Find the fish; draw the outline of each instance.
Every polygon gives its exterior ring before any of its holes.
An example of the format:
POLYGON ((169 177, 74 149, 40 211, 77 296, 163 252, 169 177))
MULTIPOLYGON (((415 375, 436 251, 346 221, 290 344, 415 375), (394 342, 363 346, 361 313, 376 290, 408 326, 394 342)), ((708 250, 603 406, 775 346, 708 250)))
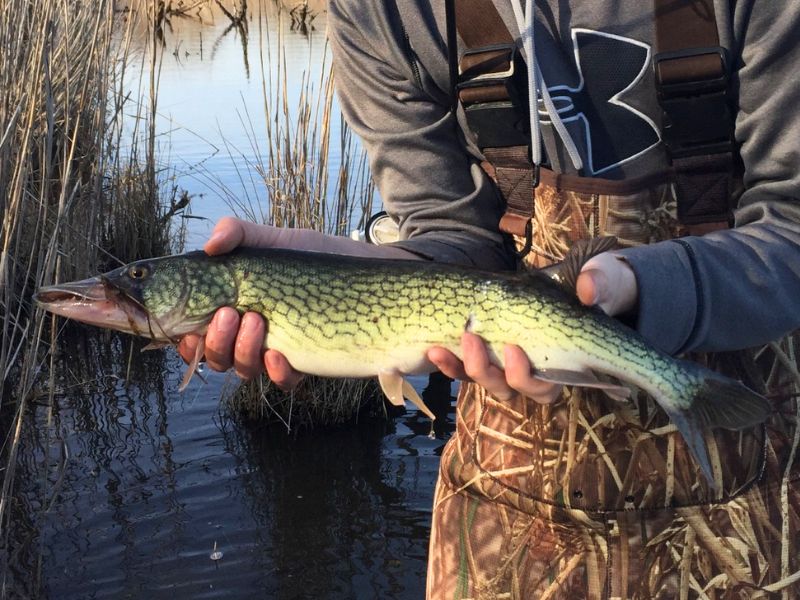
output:
MULTIPOLYGON (((769 401, 743 384, 693 362, 675 358, 649 344, 639 333, 594 307, 583 306, 576 297, 575 284, 582 265, 590 257, 611 247, 612 242, 603 239, 576 245, 563 262, 544 270, 499 272, 427 261, 368 258, 281 248, 240 248, 226 255, 210 256, 201 251, 137 261, 93 278, 39 288, 34 299, 45 310, 81 322, 149 338, 153 347, 178 343, 185 334, 204 335, 214 313, 223 306, 261 314, 268 323, 264 346, 282 352, 294 369, 309 374, 331 377, 377 378, 390 403, 402 406, 406 397, 432 419, 436 418, 404 377, 436 370, 425 354, 433 346, 444 346, 461 359, 461 334, 467 330, 485 339, 491 361, 502 369, 504 344, 519 345, 530 359, 535 377, 560 384, 600 389, 619 402, 631 397, 631 386, 645 391, 655 399, 677 428, 708 483, 715 485, 704 433, 713 428, 740 430, 762 423, 772 411, 769 401)), ((204 348, 201 342, 180 387, 184 389, 202 359, 204 348)))

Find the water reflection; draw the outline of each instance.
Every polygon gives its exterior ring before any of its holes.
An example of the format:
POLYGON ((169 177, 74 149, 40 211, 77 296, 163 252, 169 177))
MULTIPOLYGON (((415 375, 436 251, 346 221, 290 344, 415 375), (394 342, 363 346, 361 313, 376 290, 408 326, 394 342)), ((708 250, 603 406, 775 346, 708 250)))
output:
MULTIPOLYGON (((286 131, 297 118, 304 99, 324 95, 331 55, 325 38, 326 16, 323 2, 276 2, 272 0, 252 1, 248 4, 227 2, 224 13, 217 2, 204 2, 201 9, 165 18, 158 41, 163 53, 156 77, 158 84, 156 128, 163 173, 170 173, 171 182, 191 195, 194 217, 188 221, 187 249, 200 247, 216 221, 222 216, 243 208, 257 216, 267 213, 272 190, 277 186, 270 173, 270 137, 293 138, 296 132, 286 131), (274 92, 285 90, 288 110, 287 123, 283 123, 282 108, 275 103, 274 92), (272 103, 270 116, 265 114, 265 105, 272 103)), ((331 141, 327 154, 328 190, 334 198, 336 179, 342 161, 340 143, 342 129, 335 101, 330 119, 326 121, 331 141)), ((134 38, 144 58, 151 41, 145 23, 139 23, 134 38)), ((130 67, 127 88, 140 90, 139 70, 130 67)), ((307 159, 309 171, 314 169, 317 158, 312 148, 307 159)), ((313 101, 311 113, 321 112, 313 101)), ((309 145, 319 144, 319 139, 308 139, 309 145)), ((146 67, 143 89, 147 89, 146 67)))
POLYGON ((34 406, 22 444, 12 536, 16 550, 5 582, 14 595, 68 598, 166 597, 371 598, 420 598, 424 593, 424 576, 432 497, 441 449, 453 427, 449 381, 437 378, 422 394, 444 417, 437 439, 429 439, 430 422, 415 410, 390 421, 382 417, 360 417, 357 424, 295 436, 278 427, 257 426, 220 407, 219 394, 226 376, 210 374, 208 386, 194 381, 183 395, 175 394, 184 366, 172 351, 137 353, 141 343, 111 332, 88 336, 82 328, 80 337, 65 336, 56 366, 58 377, 52 405, 40 400, 34 406), (224 556, 219 562, 209 559, 215 543, 224 556), (132 342, 134 355, 126 375, 132 342))
POLYGON ((420 597, 425 594, 421 575, 425 567, 426 543, 430 522, 430 494, 438 466, 432 444, 412 454, 400 451, 399 437, 387 431, 386 421, 369 419, 358 426, 287 441, 283 435, 258 431, 230 437, 233 454, 245 456, 248 472, 242 473, 243 485, 265 545, 261 545, 261 581, 256 585, 272 598, 329 597, 333 598, 420 597))

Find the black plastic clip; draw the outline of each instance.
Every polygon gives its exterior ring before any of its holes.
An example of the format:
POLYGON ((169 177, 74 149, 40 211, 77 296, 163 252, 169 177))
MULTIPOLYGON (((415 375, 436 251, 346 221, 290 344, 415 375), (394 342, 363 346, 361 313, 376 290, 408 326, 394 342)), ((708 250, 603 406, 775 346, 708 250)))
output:
POLYGON ((517 259, 521 259, 525 257, 532 249, 532 221, 533 220, 529 219, 525 227, 525 240, 522 249, 517 250, 515 246, 512 250, 517 259))

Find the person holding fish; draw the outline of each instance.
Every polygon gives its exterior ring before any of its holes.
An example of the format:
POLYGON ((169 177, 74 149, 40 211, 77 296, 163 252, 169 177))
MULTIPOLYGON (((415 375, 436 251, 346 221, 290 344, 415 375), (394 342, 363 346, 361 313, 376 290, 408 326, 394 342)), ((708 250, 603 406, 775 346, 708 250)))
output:
MULTIPOLYGON (((463 381, 457 404, 457 431, 443 453, 434 507, 427 583, 429 598, 611 598, 763 597, 780 592, 786 599, 800 593, 800 519, 797 349, 791 333, 800 327, 800 89, 793 75, 800 58, 800 5, 742 0, 656 0, 652 3, 590 0, 481 0, 378 2, 330 0, 329 27, 342 112, 364 143, 387 210, 398 224, 401 242, 378 247, 306 231, 274 229, 229 218, 219 221, 204 251, 222 255, 240 246, 294 248, 381 258, 401 258, 463 264, 496 271, 542 267, 565 257, 578 240, 613 235, 619 247, 586 259, 574 284, 578 299, 630 324, 651 344, 669 355, 685 354, 740 381, 770 401, 756 420, 735 394, 715 398, 716 421, 696 407, 687 411, 685 422, 668 417, 664 407, 638 388, 622 399, 617 385, 581 368, 550 372, 513 344, 494 357, 480 336, 465 327, 459 352, 431 346, 426 359, 447 375, 463 381), (728 427, 701 429, 703 418, 728 427)), ((279 351, 262 349, 268 324, 259 315, 227 308, 218 310, 204 338, 207 364, 251 379, 265 370, 277 385, 291 389, 302 376, 279 351)), ((198 336, 186 336, 179 347, 187 361, 197 352, 198 336)))

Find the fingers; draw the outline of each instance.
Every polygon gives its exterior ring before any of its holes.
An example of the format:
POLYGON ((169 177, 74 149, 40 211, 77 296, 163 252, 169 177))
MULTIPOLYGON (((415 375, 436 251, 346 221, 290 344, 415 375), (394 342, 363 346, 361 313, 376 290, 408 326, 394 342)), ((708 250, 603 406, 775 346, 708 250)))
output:
POLYGON ((244 221, 234 217, 224 217, 218 221, 204 247, 204 251, 210 255, 224 254, 239 246, 254 247, 266 247, 278 245, 281 230, 270 226, 257 224, 252 222, 244 221))
POLYGON ((214 370, 222 372, 234 367, 236 374, 243 379, 251 379, 260 375, 264 369, 262 363, 263 348, 266 328, 263 318, 255 313, 247 313, 240 319, 238 312, 230 307, 223 307, 216 312, 209 326, 206 336, 205 358, 208 366, 214 370))
MULTIPOLYGON (((247 380, 257 377, 266 369, 268 376, 280 388, 286 390, 294 388, 301 380, 303 375, 294 370, 282 354, 274 350, 264 352, 263 348, 266 332, 266 321, 257 313, 248 312, 241 319, 237 311, 229 307, 223 307, 216 312, 210 323, 206 335, 205 358, 207 365, 215 371, 223 372, 233 367, 238 376, 247 380)), ((177 349, 186 362, 191 361, 200 338, 195 334, 184 336, 177 349)))
POLYGON ((517 346, 507 345, 504 350, 505 371, 492 363, 485 342, 477 335, 465 332, 462 337, 463 362, 453 353, 442 347, 432 347, 427 354, 428 359, 443 373, 451 378, 466 381, 473 381, 485 388, 494 397, 500 400, 508 400, 516 394, 520 393, 541 403, 553 403, 560 395, 562 386, 534 378, 533 369, 525 352, 517 346))
POLYGON ((468 377, 485 388, 493 396, 501 400, 507 400, 514 396, 515 392, 507 382, 505 375, 501 369, 490 362, 488 350, 484 341, 479 336, 465 331, 461 338, 463 353, 464 370, 468 377))
POLYGON ((635 310, 638 300, 638 286, 634 271, 624 259, 611 253, 602 253, 588 260, 582 269, 576 284, 577 295, 581 302, 587 305, 596 305, 609 315, 619 315, 635 310))
POLYGON ((583 269, 580 273, 576 282, 576 294, 581 303, 587 306, 593 306, 598 304, 599 298, 599 289, 605 290, 607 287, 606 275, 601 271, 594 269, 587 269, 585 265, 583 269))
POLYGON ((256 313, 248 312, 242 317, 240 326, 237 333, 233 350, 233 364, 236 374, 243 379, 248 380, 259 376, 264 370, 262 359, 264 342, 266 333, 266 325, 264 319, 256 313))
POLYGON ((527 397, 534 399, 537 403, 548 404, 555 402, 561 396, 562 386, 536 378, 532 376, 533 369, 526 354, 519 346, 511 345, 506 345, 504 349, 504 357, 506 380, 510 387, 527 397))
POLYGON ((204 245, 204 251, 210 255, 214 255, 223 254, 230 251, 240 245, 244 238, 244 222, 238 219, 231 217, 224 217, 217 222, 209 238, 204 245))
POLYGON ((189 363, 193 358, 200 339, 200 336, 196 334, 188 334, 181 339, 177 345, 177 349, 184 362, 189 363))
POLYGON ((223 307, 216 312, 209 325, 206 335, 205 357, 207 365, 215 371, 225 371, 232 367, 233 361, 233 348, 239 328, 240 319, 237 311, 229 307, 223 307))
POLYGON ((464 381, 470 380, 465 371, 463 362, 454 354, 445 348, 436 346, 429 349, 427 353, 427 357, 437 368, 441 372, 452 379, 464 381))
POLYGON ((269 377, 272 382, 280 388, 286 391, 293 389, 299 384, 303 377, 303 375, 292 368, 283 354, 271 349, 266 351, 264 358, 264 363, 269 377))

